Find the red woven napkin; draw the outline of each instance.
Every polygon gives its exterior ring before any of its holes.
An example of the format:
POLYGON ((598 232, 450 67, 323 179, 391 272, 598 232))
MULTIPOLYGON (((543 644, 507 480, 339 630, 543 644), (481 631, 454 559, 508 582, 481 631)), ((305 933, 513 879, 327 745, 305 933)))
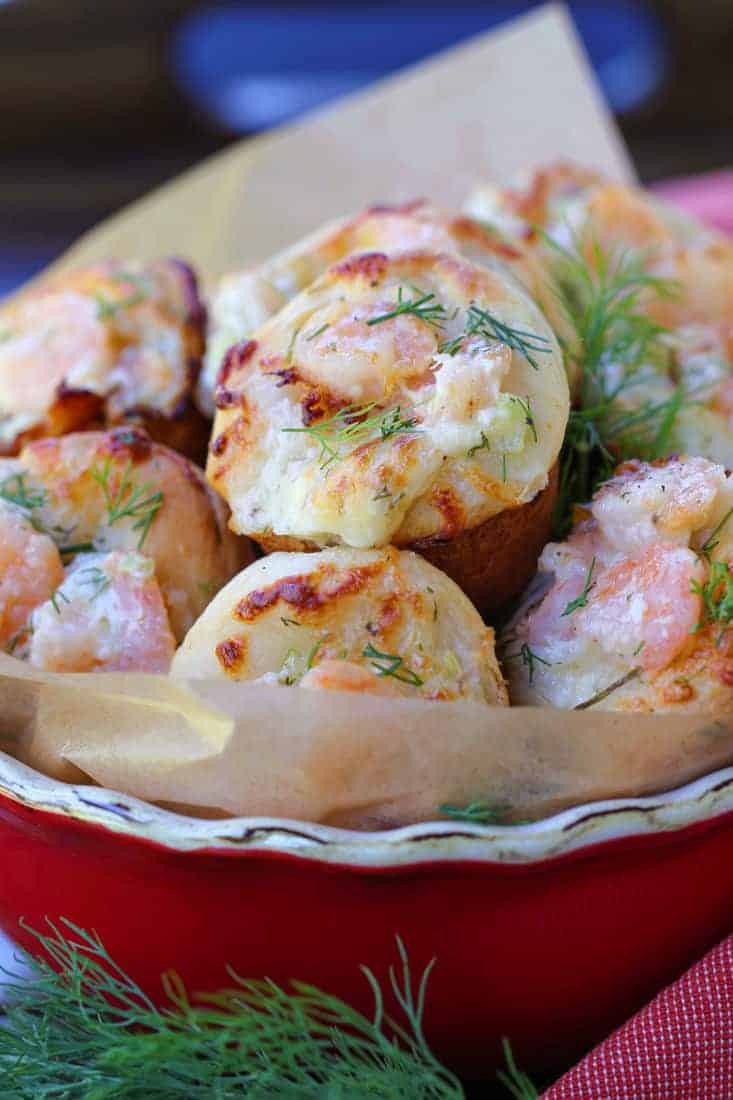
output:
POLYGON ((542 1100, 733 1100, 733 940, 731 936, 657 996, 654 1000, 597 1047, 544 1094, 542 1100))

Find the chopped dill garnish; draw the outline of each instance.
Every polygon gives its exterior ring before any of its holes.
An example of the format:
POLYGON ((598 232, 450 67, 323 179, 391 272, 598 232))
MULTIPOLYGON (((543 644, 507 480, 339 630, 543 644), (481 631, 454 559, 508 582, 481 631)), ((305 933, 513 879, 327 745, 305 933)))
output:
POLYGON ((330 322, 325 322, 320 326, 304 338, 308 341, 311 341, 315 339, 330 327, 330 322))
POLYGON ((467 457, 471 458, 478 452, 485 449, 487 452, 491 450, 490 442, 485 432, 481 429, 480 436, 481 442, 473 446, 467 451, 467 457))
POLYGON ((52 594, 50 598, 50 602, 56 614, 59 616, 61 615, 61 609, 58 601, 61 600, 68 605, 71 602, 61 588, 57 588, 52 594))
POLYGON ((373 501, 387 500, 391 500, 392 494, 385 483, 376 494, 372 498, 373 501))
POLYGON ((115 489, 112 483, 112 464, 109 457, 101 468, 96 466, 91 469, 91 476, 101 488, 107 510, 107 523, 111 526, 123 519, 133 520, 132 529, 140 531, 137 549, 141 551, 154 519, 163 502, 163 493, 159 491, 152 491, 149 484, 137 485, 131 477, 132 462, 127 463, 115 489))
POLYGON ((317 641, 311 648, 306 659, 306 670, 309 670, 313 668, 315 659, 321 647, 326 640, 325 636, 317 641))
POLYGON ((434 293, 423 291, 414 286, 410 287, 416 297, 410 299, 406 299, 404 287, 399 286, 397 294, 397 303, 393 310, 369 319, 365 324, 372 326, 402 315, 412 315, 436 328, 441 328, 447 317, 447 313, 445 308, 437 299, 434 293))
POLYGON ((301 330, 302 326, 298 326, 293 331, 286 353, 285 358, 287 363, 291 365, 295 342, 301 330))
POLYGON ((525 399, 517 395, 513 394, 509 396, 511 400, 519 405, 523 412, 525 417, 525 423, 530 429, 535 443, 538 443, 538 435, 534 418, 532 411, 529 396, 525 399))
POLYGON ((523 666, 528 669, 528 678, 530 685, 533 681, 535 668, 535 664, 539 663, 551 668, 552 663, 533 651, 530 647, 528 643, 523 643, 518 653, 510 654, 506 654, 504 660, 510 660, 521 659, 523 666))
MULTIPOLYGON (((96 302, 97 312, 97 319, 104 321, 111 320, 121 311, 139 304, 145 300, 148 294, 139 289, 126 297, 117 301, 113 301, 104 297, 98 290, 94 294, 94 298, 96 302)), ((122 281, 124 277, 121 275, 117 277, 122 281)))
POLYGON ((722 627, 717 639, 718 646, 733 620, 733 575, 727 562, 712 560, 709 565, 710 570, 708 580, 703 584, 693 579, 690 580, 691 591, 700 597, 703 605, 701 617, 691 633, 697 633, 710 624, 718 624, 722 627))
POLYGON ((44 489, 29 486, 26 481, 27 473, 23 471, 8 476, 0 481, 0 499, 29 511, 41 507, 46 503, 47 495, 44 489))
POLYGON ((93 542, 83 542, 85 543, 71 544, 59 546, 59 554, 63 557, 70 557, 80 553, 92 552, 95 548, 93 542))
POLYGON ((381 677, 389 676, 416 687, 422 686, 424 682, 418 675, 405 664, 404 659, 399 655, 380 652, 370 642, 362 651, 362 656, 368 658, 377 675, 381 677))
POLYGON ((583 254, 583 238, 576 238, 572 249, 564 248, 538 229, 554 256, 551 275, 555 293, 573 334, 563 345, 564 354, 580 375, 575 403, 571 410, 560 460, 559 494, 554 518, 555 534, 562 538, 571 528, 573 504, 589 501, 600 484, 611 476, 618 462, 632 456, 648 460, 667 456, 679 413, 691 397, 679 385, 670 396, 660 400, 644 399, 633 390, 640 385, 642 371, 666 371, 670 355, 665 339, 666 330, 648 317, 647 303, 671 297, 676 290, 675 284, 645 271, 642 257, 628 253, 610 255, 593 241, 590 264, 583 254))
POLYGON ((280 620, 285 626, 294 626, 298 627, 302 624, 296 620, 281 615, 280 620))
POLYGON ((594 585, 592 578, 596 563, 596 558, 594 554, 587 572, 583 589, 580 595, 568 603, 562 613, 561 617, 567 616, 579 609, 586 606, 588 601, 587 597, 594 585))
POLYGON ((110 579, 104 571, 97 566, 89 566, 82 568, 79 572, 84 579, 84 583, 91 587, 93 590, 90 598, 90 602, 94 600, 111 585, 110 579))
POLYGON ((312 426, 293 428, 281 428, 282 432, 309 435, 320 445, 319 461, 321 470, 326 469, 344 457, 339 446, 343 444, 354 448, 364 442, 380 439, 384 441, 399 433, 418 431, 416 417, 402 417, 400 406, 369 415, 377 406, 376 401, 363 405, 351 404, 341 409, 331 417, 312 426))
POLYGON ((645 645, 645 641, 643 639, 637 646, 633 652, 632 656, 637 656, 644 649, 645 645))
POLYGON ((718 536, 733 514, 733 505, 723 517, 713 530, 708 538, 700 550, 700 555, 710 562, 712 553, 719 544, 718 536))
POLYGON ((507 455, 505 451, 502 456, 502 481, 505 482, 507 481, 507 455))
POLYGON ((481 800, 475 800, 463 807, 446 804, 439 806, 439 812, 444 816, 463 822, 477 824, 501 824, 509 807, 481 800))
POLYGON ((468 308, 464 333, 440 346, 440 351, 452 355, 456 354, 465 339, 478 335, 489 343, 500 343, 523 356, 536 371, 540 369, 534 354, 549 354, 552 350, 552 342, 544 336, 511 326, 501 321, 490 312, 472 303, 468 308))

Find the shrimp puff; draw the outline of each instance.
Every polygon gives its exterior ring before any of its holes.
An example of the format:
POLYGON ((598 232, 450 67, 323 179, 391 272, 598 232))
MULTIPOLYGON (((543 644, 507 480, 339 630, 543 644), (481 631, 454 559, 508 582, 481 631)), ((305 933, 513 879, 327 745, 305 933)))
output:
POLYGON ((205 450, 206 424, 190 400, 203 353, 205 315, 198 294, 195 276, 186 264, 170 258, 146 264, 108 261, 57 276, 18 295, 0 311, 0 453, 15 454, 27 440, 132 420, 145 424, 153 437, 197 458, 205 450))
MULTIPOLYGON (((226 508, 208 487, 200 470, 176 452, 152 441, 141 428, 118 428, 106 433, 86 432, 26 444, 18 458, 4 461, 0 470, 0 502, 13 512, 15 525, 25 523, 35 536, 34 551, 45 560, 49 579, 41 598, 48 598, 48 585, 61 583, 49 543, 67 566, 78 556, 88 562, 89 556, 116 551, 142 555, 151 561, 175 639, 180 640, 219 588, 253 558, 248 540, 236 538, 226 527, 226 508)), ((123 579, 132 587, 132 578, 145 576, 144 566, 130 558, 123 579)), ((3 524, 3 540, 9 539, 9 528, 3 524)))
POLYGON ((231 528, 255 538, 266 549, 314 549, 335 544, 363 548, 393 545, 415 548, 447 571, 483 610, 504 603, 526 583, 548 534, 553 493, 552 476, 568 416, 568 389, 559 347, 543 315, 508 273, 482 269, 454 255, 421 251, 401 254, 366 253, 337 264, 258 330, 252 340, 231 350, 222 372, 206 476, 231 507, 231 528))
POLYGON ((450 579, 417 555, 390 548, 383 550, 333 549, 311 554, 276 553, 251 565, 220 592, 188 634, 173 661, 172 674, 181 677, 232 679, 321 690, 333 690, 443 700, 465 699, 490 704, 506 705, 505 687, 495 658, 493 630, 485 626, 470 602, 450 579))
POLYGON ((733 475, 703 458, 684 457, 653 463, 627 462, 597 491, 587 516, 579 521, 565 543, 549 543, 541 556, 539 576, 517 618, 507 627, 501 642, 512 702, 582 709, 595 708, 644 712, 699 712, 730 715, 733 710, 733 475))

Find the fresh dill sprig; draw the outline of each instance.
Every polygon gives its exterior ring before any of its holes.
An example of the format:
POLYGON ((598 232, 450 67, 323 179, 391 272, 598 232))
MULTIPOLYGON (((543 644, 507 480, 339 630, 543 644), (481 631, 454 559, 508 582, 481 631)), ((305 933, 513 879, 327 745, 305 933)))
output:
POLYGON ((525 398, 512 394, 510 397, 511 401, 519 405, 524 414, 525 424, 529 427, 533 437, 534 442, 538 443, 538 435, 536 425, 532 411, 529 397, 525 398))
POLYGON ((401 285, 397 292, 397 304, 392 310, 369 319, 366 323, 370 327, 402 315, 412 315, 436 328, 441 328, 447 318, 447 312, 445 308, 437 299, 434 293, 424 291, 414 286, 409 286, 415 296, 412 300, 405 297, 406 291, 401 285))
POLYGON ((576 237, 572 248, 565 248, 538 230, 554 256, 551 273, 554 292, 569 324, 571 336, 562 349, 579 376, 575 407, 571 410, 560 460, 559 494, 555 515, 555 535, 564 536, 571 528, 573 504, 589 501, 599 485, 610 477, 618 461, 633 456, 649 460, 667 456, 678 416, 691 397, 680 385, 664 400, 642 399, 641 371, 665 369, 670 355, 665 339, 666 330, 648 317, 648 304, 674 295, 675 284, 645 271, 642 257, 631 254, 610 255, 593 241, 588 262, 582 239, 576 237))
POLYGON ((116 486, 113 485, 113 468, 109 457, 101 468, 96 466, 91 469, 91 476, 101 488, 107 511, 107 523, 111 526, 123 519, 132 519, 132 529, 140 531, 137 549, 141 550, 147 537, 154 519, 163 502, 163 493, 159 491, 152 491, 149 484, 137 485, 131 477, 132 463, 127 463, 116 486))
POLYGON ((733 515, 733 505, 725 514, 713 530, 701 548, 700 555, 710 562, 713 552, 719 543, 719 534, 733 515))
POLYGON ((498 1071, 497 1076, 499 1080, 508 1090, 515 1100, 539 1100, 540 1095, 528 1076, 521 1070, 516 1065, 509 1040, 505 1037, 502 1041, 502 1047, 507 1068, 506 1071, 498 1071))
POLYGON ((63 919, 47 936, 33 931, 41 952, 32 981, 5 980, 6 1018, 0 1032, 0 1095, 20 1100, 114 1098, 118 1100, 209 1100, 214 1097, 291 1100, 321 1100, 326 1097, 401 1097, 405 1100, 463 1100, 465 1095, 458 1079, 435 1058, 423 1034, 423 1017, 432 962, 414 987, 404 944, 398 939, 399 964, 389 969, 389 987, 402 1018, 394 1019, 385 1012, 383 990, 370 970, 362 968, 374 998, 374 1017, 368 1018, 343 1001, 303 982, 292 982, 288 991, 268 980, 245 980, 230 970, 231 988, 191 1000, 177 974, 165 973, 162 980, 168 1004, 161 1009, 115 962, 98 937, 63 919))
POLYGON ((702 612, 700 620, 693 629, 694 634, 711 624, 717 624, 722 627, 717 639, 717 645, 721 642, 733 619, 733 575, 727 562, 712 559, 709 564, 709 575, 704 584, 692 579, 690 580, 691 591, 702 599, 702 612))
POLYGON ((400 406, 370 415, 377 406, 376 401, 363 405, 351 404, 342 408, 330 418, 310 426, 294 428, 282 428, 282 432, 309 435, 320 445, 319 463, 322 470, 328 469, 331 465, 344 457, 340 448, 341 444, 352 449, 364 442, 375 439, 386 440, 399 433, 418 431, 416 417, 403 417, 400 406))
POLYGON ((485 432, 481 429, 480 436, 480 443, 477 444, 468 449, 466 457, 471 458, 478 452, 482 450, 491 451, 490 441, 485 432))
POLYGON ((455 355, 466 339, 478 335, 488 343, 500 343, 523 356, 535 370, 540 370, 539 364, 533 356, 537 353, 547 354, 552 351, 551 341, 544 336, 511 326, 503 322, 490 312, 472 303, 467 310, 464 332, 453 339, 442 344, 439 350, 449 355, 455 355))
POLYGON ((446 804, 439 806, 439 812, 443 815, 457 821, 476 824, 502 824, 507 812, 507 806, 476 799, 463 807, 446 804))
POLYGON ((594 555, 588 568, 583 588, 579 596, 569 602, 563 611, 561 617, 567 616, 573 613, 580 608, 587 606, 589 592, 594 585, 592 578, 596 563, 596 557, 594 555))
POLYGON ((43 507, 47 499, 45 490, 31 486, 27 482, 28 474, 24 471, 9 475, 0 481, 0 499, 28 511, 43 507))
POLYGON ((392 677, 400 681, 416 687, 422 686, 424 682, 422 678, 405 664, 403 656, 380 652, 369 642, 362 652, 362 656, 370 659, 370 663, 379 677, 392 677))
POLYGON ((61 615, 61 608, 58 601, 61 600, 67 605, 71 602, 61 588, 57 588, 50 596, 50 602, 56 614, 59 616, 61 615))
POLYGON ((523 643, 519 652, 505 655, 504 660, 514 660, 521 659, 523 665, 528 671, 528 679, 530 684, 533 682, 535 667, 538 663, 551 668, 552 663, 533 651, 528 643, 523 643))

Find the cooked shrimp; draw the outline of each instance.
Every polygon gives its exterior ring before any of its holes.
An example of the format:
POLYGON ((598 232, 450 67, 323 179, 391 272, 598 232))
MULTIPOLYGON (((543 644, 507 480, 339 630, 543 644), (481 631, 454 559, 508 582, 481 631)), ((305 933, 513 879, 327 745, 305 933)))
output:
POLYGON ((35 667, 58 672, 126 671, 167 672, 176 647, 152 559, 135 552, 115 551, 107 554, 80 554, 66 571, 66 576, 51 598, 33 611, 28 659, 35 667))
POLYGON ((733 518, 733 477, 719 466, 700 458, 681 458, 658 463, 628 462, 594 497, 590 517, 578 524, 565 543, 547 545, 540 560, 540 571, 550 585, 538 601, 530 598, 504 635, 505 658, 510 676, 510 693, 515 702, 540 702, 563 706, 597 705, 611 708, 664 709, 680 703, 714 712, 733 706, 729 668, 720 645, 728 633, 733 607, 727 601, 733 582, 728 563, 733 561, 733 535, 726 529, 733 518), (691 686, 683 693, 671 691, 677 679, 691 686))
POLYGON ((253 556, 248 542, 233 535, 226 527, 226 508, 208 487, 201 472, 184 457, 153 441, 140 428, 121 428, 105 433, 74 433, 60 438, 42 440, 26 445, 16 463, 29 485, 41 487, 33 518, 55 539, 67 560, 77 552, 121 550, 142 552, 152 560, 175 636, 180 639, 220 587, 253 556))
POLYGON ((15 650, 33 609, 48 599, 63 579, 63 567, 57 547, 49 536, 36 530, 23 510, 0 499, 0 648, 15 650))

